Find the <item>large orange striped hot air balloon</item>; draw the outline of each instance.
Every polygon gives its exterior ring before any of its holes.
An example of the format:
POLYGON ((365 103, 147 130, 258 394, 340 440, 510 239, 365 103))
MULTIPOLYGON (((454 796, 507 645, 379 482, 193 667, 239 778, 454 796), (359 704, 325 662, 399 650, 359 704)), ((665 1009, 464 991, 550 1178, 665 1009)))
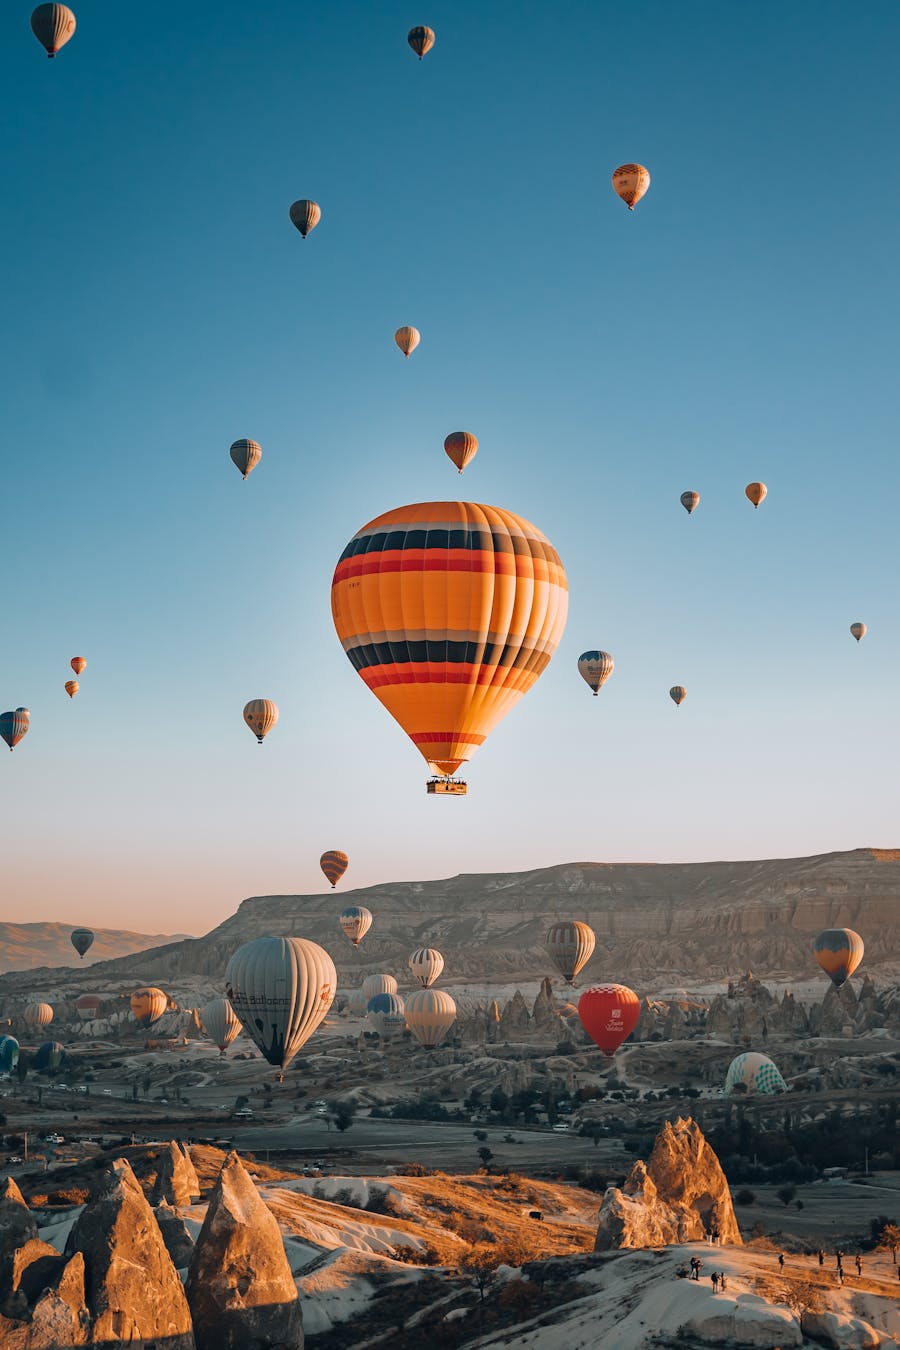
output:
POLYGON ((840 988, 858 967, 864 957, 864 943, 860 935, 850 928, 824 929, 813 941, 813 951, 817 961, 836 987, 840 988))
POLYGON ((333 889, 345 873, 349 864, 349 859, 347 854, 339 850, 328 850, 320 857, 320 867, 333 889))
POLYGON ((130 997, 130 1004, 131 1010, 136 1020, 141 1027, 148 1027, 157 1021, 166 1012, 169 1002, 168 996, 159 987, 146 987, 134 991, 130 997))
POLYGON ((354 668, 411 739, 436 774, 450 776, 471 757, 501 719, 533 685, 550 660, 565 627, 568 599, 566 572, 553 546, 537 528, 508 510, 466 502, 432 502, 395 508, 367 524, 350 541, 339 560, 332 583, 332 612, 337 633, 354 668))

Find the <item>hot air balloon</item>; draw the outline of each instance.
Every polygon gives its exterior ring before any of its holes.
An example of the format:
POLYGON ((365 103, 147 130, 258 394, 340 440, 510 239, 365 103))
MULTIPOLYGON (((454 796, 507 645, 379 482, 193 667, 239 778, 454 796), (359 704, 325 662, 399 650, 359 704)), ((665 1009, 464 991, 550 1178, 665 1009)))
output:
POLYGON ((86 667, 87 663, 86 659, 82 656, 78 656, 71 658, 70 665, 76 676, 80 676, 86 667))
POLYGON ((347 870, 349 863, 348 855, 340 850, 328 850, 320 857, 320 868, 334 889, 347 870))
POLYGON ((332 611, 336 629, 347 656, 365 683, 410 737, 435 774, 450 776, 476 752, 491 730, 532 686, 548 663, 564 630, 568 600, 566 573, 555 550, 537 528, 507 510, 463 502, 435 502, 406 506, 383 514, 362 528, 347 545, 338 563, 332 585, 332 611))
POLYGON ((246 724, 256 736, 260 746, 265 737, 277 722, 279 715, 278 706, 270 699, 254 699, 246 704, 243 711, 243 717, 246 724))
POLYGON ((478 450, 478 440, 473 434, 461 431, 449 434, 444 441, 445 452, 461 474, 465 468, 475 456, 478 450))
POLYGON ((1 1035, 0 1040, 0 1073, 9 1074, 15 1070, 19 1057, 19 1043, 15 1038, 9 1035, 1 1035))
POLYGON ((40 1072, 53 1072, 60 1067, 65 1056, 65 1050, 63 1045, 56 1041, 49 1041, 42 1044, 35 1053, 32 1063, 34 1069, 40 1072))
POLYGON ((75 1005, 78 1016, 83 1020, 94 1020, 98 1016, 101 1005, 101 1000, 98 995, 86 994, 79 997, 75 1005))
POLYGON ((633 163, 620 166, 612 174, 612 184, 615 191, 628 207, 631 212, 646 193, 650 185, 650 173, 642 165, 633 163))
POLYGON ((582 653, 578 660, 578 672, 596 696, 614 670, 614 662, 612 657, 608 652, 597 650, 590 650, 582 653))
POLYGON ((205 1004, 200 1011, 200 1020, 209 1038, 219 1047, 220 1055, 224 1056, 226 1049, 242 1030, 242 1024, 230 1001, 226 998, 216 998, 205 1004))
POLYGON ((420 61, 423 57, 433 46, 435 42, 435 34, 431 27, 424 26, 416 26, 409 30, 408 37, 408 43, 412 50, 417 54, 420 61))
POLYGON ((57 3, 46 3, 38 5, 32 13, 30 22, 33 33, 47 52, 50 59, 54 58, 59 50, 70 40, 74 33, 76 25, 75 15, 67 6, 57 3))
POLYGON ((683 702, 687 694, 686 687, 678 685, 671 688, 668 695, 678 707, 683 702))
POLYGON ((94 935, 93 931, 87 928, 82 927, 74 929, 70 938, 71 943, 82 959, 94 942, 94 935))
POLYGON ((70 698, 74 698, 80 689, 80 685, 77 681, 71 680, 65 682, 64 687, 70 698))
POLYGON ((612 1057, 617 1049, 636 1027, 640 1013, 640 1003, 636 994, 628 987, 618 984, 606 984, 589 988, 581 995, 578 1005, 579 1017, 586 1032, 608 1057, 612 1057))
POLYGON ((373 917, 371 912, 368 908, 360 906, 351 906, 343 910, 339 916, 339 925, 344 933, 352 943, 355 948, 359 947, 360 942, 371 927, 373 922, 373 917))
POLYGON ((352 991, 348 996, 348 1008, 351 1013, 358 1016, 364 1016, 366 1011, 367 1004, 367 1000, 361 988, 352 991))
POLYGON ((421 337, 419 330, 411 326, 404 326, 397 329, 394 336, 395 343, 407 359, 420 343, 421 337))
POLYGON ((568 985, 573 985, 576 977, 592 956, 596 940, 594 932, 588 924, 578 921, 559 921, 550 928, 546 936, 545 943, 550 957, 568 985))
POLYGON ((370 999, 367 1006, 367 1017, 381 1036, 388 1037, 403 1031, 406 1024, 404 999, 397 993, 379 993, 370 999))
POLYGON ((316 943, 302 938, 265 936, 255 939, 240 947, 230 958, 225 973, 226 993, 247 1033, 254 1041, 268 1062, 278 1069, 278 1080, 282 1082, 285 1069, 324 1019, 335 997, 337 985, 336 971, 330 956, 316 943))
POLYGON ((30 713, 27 708, 21 707, 13 711, 8 711, 0 714, 0 736, 7 744, 11 752, 15 748, 28 732, 30 724, 30 713))
POLYGON ((756 510, 758 507, 767 495, 767 489, 766 485, 760 482, 750 482, 745 489, 745 494, 749 501, 753 504, 756 510))
POLYGON ((246 438, 241 438, 232 443, 229 454, 231 459, 241 473, 245 481, 262 457, 262 447, 254 440, 246 438))
POLYGON ((700 499, 700 494, 694 490, 689 490, 682 493, 679 500, 690 516, 696 508, 700 499))
POLYGON ((441 953, 432 947, 415 950, 411 955, 408 964, 413 976, 423 988, 429 988, 440 975, 444 966, 444 959, 441 953))
POLYGON ((859 934, 848 928, 824 929, 815 939, 812 945, 812 949, 818 963, 836 987, 840 988, 859 966, 864 956, 864 942, 859 934))
POLYGON ((770 1058, 757 1052, 743 1052, 733 1059, 727 1071, 723 1095, 729 1096, 739 1084, 748 1091, 766 1095, 787 1091, 787 1086, 777 1067, 770 1058))
POLYGON ((454 999, 444 991, 430 988, 415 990, 405 1001, 406 1025, 414 1037, 427 1049, 434 1048, 441 1043, 456 1019, 457 1009, 454 999))
POLYGON ((386 974, 377 974, 366 977, 361 986, 366 1008, 371 999, 378 994, 383 993, 397 994, 398 986, 397 981, 393 976, 386 974))
POLYGON ((25 1023, 30 1027, 43 1028, 52 1022, 54 1014, 53 1007, 45 1002, 32 1002, 27 1005, 23 1015, 25 1023))
POLYGON ((858 644, 865 635, 867 631, 867 625, 862 622, 855 622, 850 625, 850 632, 857 642, 858 644))
POLYGON ((130 997, 130 1004, 131 1010, 139 1026, 146 1028, 156 1023, 167 1009, 169 1004, 168 996, 159 987, 144 987, 133 992, 130 997))
POLYGON ((321 210, 317 203, 308 199, 300 199, 292 204, 290 208, 290 219, 304 239, 314 229, 321 219, 321 210))

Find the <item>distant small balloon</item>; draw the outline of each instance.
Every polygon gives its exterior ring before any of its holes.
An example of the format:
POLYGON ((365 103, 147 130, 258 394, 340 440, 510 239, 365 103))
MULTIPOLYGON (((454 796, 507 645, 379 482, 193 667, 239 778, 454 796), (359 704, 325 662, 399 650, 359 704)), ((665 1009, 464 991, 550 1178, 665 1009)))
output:
POLYGON ((372 926, 373 920, 373 915, 367 907, 359 906, 349 906, 340 913, 338 921, 342 931, 357 949, 362 939, 372 926))
POLYGON ((393 976, 386 974, 377 974, 366 977, 361 987, 366 1004, 377 994, 384 993, 396 994, 398 990, 397 980, 393 976))
POLYGON ((230 1001, 226 998, 218 998, 210 1001, 201 1008, 199 1014, 202 1025, 208 1036, 219 1049, 220 1055, 224 1055, 227 1048, 243 1029, 242 1024, 230 1001))
POLYGON ((675 686, 670 689, 669 694, 674 703, 678 706, 683 702, 687 694, 686 688, 683 686, 675 686))
POLYGON ((637 203, 646 193, 650 185, 650 175, 647 169, 639 164, 632 163, 619 166, 612 175, 612 184, 615 191, 632 212, 637 203))
POLYGON ((689 490, 682 493, 679 500, 690 516, 696 508, 700 499, 700 494, 694 490, 689 490))
POLYGON ((444 967, 444 958, 438 950, 433 948, 424 948, 415 950, 411 955, 408 963, 412 975, 423 988, 429 988, 440 975, 444 967))
POLYGON ((862 622, 855 622, 850 625, 850 632, 858 644, 866 634, 867 630, 867 625, 862 622))
POLYGON ((300 199, 292 204, 290 208, 290 219, 304 239, 314 229, 321 219, 321 210, 317 203, 309 199, 300 199))
POLYGON ((614 671, 614 662, 612 657, 608 652, 597 650, 592 650, 582 653, 578 660, 578 671, 595 696, 614 671))
POLYGON ((257 737, 258 743, 262 744, 265 737, 277 722, 279 715, 278 707, 272 700, 264 699, 255 699, 247 703, 243 711, 244 721, 257 737))
POLYGON ((51 1004, 44 1002, 34 1002, 27 1005, 24 1011, 24 1020, 28 1026, 42 1028, 49 1025, 53 1021, 54 1011, 51 1004))
POLYGON ((753 504, 755 509, 757 509, 768 493, 766 485, 760 482, 750 482, 745 489, 745 494, 749 501, 753 504))
POLYGON ((388 1037, 401 1033, 406 1026, 405 1000, 399 994, 381 993, 370 998, 365 1015, 383 1037, 388 1037))
POLYGON ((79 681, 71 680, 65 682, 64 687, 71 700, 79 692, 80 686, 79 681))
POLYGON ((858 967, 864 957, 864 943, 862 937, 854 930, 847 928, 825 929, 818 934, 813 943, 813 952, 818 963, 832 981, 835 986, 839 988, 849 979, 858 967))
POLYGON ((478 452, 478 440, 473 434, 461 431, 452 433, 445 438, 444 445, 445 452, 457 468, 460 475, 478 452))
POLYGON ((583 1026, 588 1034, 607 1056, 611 1057, 636 1026, 640 1015, 640 1002, 636 994, 628 987, 618 984, 609 984, 591 987, 581 995, 578 1005, 578 1013, 583 1026))
POLYGON ((423 25, 413 27, 408 34, 408 43, 412 50, 417 54, 420 61, 427 52, 435 45, 435 33, 431 28, 423 25))
POLYGON ((415 327, 409 326, 405 326, 397 329, 395 333, 394 338, 396 344, 407 359, 419 344, 421 339, 421 334, 415 327))
POLYGON ((349 867, 349 857, 344 851, 333 849, 321 854, 320 865, 322 871, 334 889, 349 867))
POLYGON ((92 930, 84 927, 80 927, 73 930, 70 939, 72 945, 82 959, 94 942, 94 934, 92 930))
POLYGON ((253 439, 242 438, 235 441, 230 448, 230 457, 240 472, 245 480, 262 458, 262 447, 253 439))
POLYGON ((134 991, 130 997, 130 1004, 131 1010, 138 1024, 142 1027, 147 1028, 157 1021, 167 1011, 169 1001, 168 997, 159 987, 146 987, 134 991))
POLYGON ((87 663, 86 659, 82 656, 76 656, 71 659, 70 664, 71 667, 76 676, 80 676, 86 667, 87 663))
POLYGON ((11 752, 15 748, 28 732, 30 724, 30 713, 27 708, 21 707, 13 711, 8 711, 0 714, 0 736, 7 744, 11 752))
POLYGON ((725 1096, 731 1096, 737 1086, 744 1091, 761 1095, 770 1095, 787 1091, 787 1086, 778 1068, 770 1058, 758 1052, 743 1052, 732 1060, 727 1071, 723 1092, 725 1096))
POLYGON ((595 933, 588 924, 578 921, 559 921, 550 928, 546 936, 545 942, 548 952, 556 967, 569 985, 573 985, 576 977, 593 954, 596 941, 595 933))
POLYGON ((33 33, 47 52, 50 59, 54 58, 59 50, 70 40, 74 33, 76 25, 75 15, 67 6, 57 3, 45 3, 38 6, 32 13, 30 22, 33 33))
POLYGON ((450 995, 443 991, 426 987, 415 991, 405 1000, 405 1010, 406 1026, 419 1043, 427 1049, 431 1049, 440 1044, 456 1020, 457 1010, 455 1002, 450 995))

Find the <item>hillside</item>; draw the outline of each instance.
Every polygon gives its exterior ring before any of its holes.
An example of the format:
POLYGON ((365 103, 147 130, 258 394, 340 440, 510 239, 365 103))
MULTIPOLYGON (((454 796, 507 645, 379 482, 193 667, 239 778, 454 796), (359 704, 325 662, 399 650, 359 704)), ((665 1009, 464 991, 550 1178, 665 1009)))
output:
POLYGON ((86 966, 126 956, 133 953, 184 940, 184 935, 145 934, 128 930, 94 928, 95 941, 82 962, 69 941, 75 925, 46 922, 24 923, 0 923, 0 972, 19 971, 41 967, 86 966))
POLYGON ((99 974, 163 980, 179 976, 220 977, 232 952, 241 944, 262 934, 296 934, 322 943, 335 956, 341 984, 355 983, 370 970, 404 968, 411 949, 428 943, 440 947, 456 980, 505 981, 538 977, 547 972, 543 941, 547 923, 560 916, 587 920, 597 933, 597 950, 583 978, 683 980, 723 978, 750 967, 761 977, 799 978, 812 972, 810 941, 821 928, 848 925, 865 936, 865 970, 889 976, 900 967, 896 919, 900 909, 900 850, 862 849, 798 859, 680 864, 566 864, 517 874, 469 875, 420 883, 388 883, 359 890, 301 896, 261 896, 244 900, 235 914, 205 936, 156 947, 137 956, 101 964, 99 974), (348 902, 370 906, 376 921, 357 954, 338 933, 337 915, 348 902))

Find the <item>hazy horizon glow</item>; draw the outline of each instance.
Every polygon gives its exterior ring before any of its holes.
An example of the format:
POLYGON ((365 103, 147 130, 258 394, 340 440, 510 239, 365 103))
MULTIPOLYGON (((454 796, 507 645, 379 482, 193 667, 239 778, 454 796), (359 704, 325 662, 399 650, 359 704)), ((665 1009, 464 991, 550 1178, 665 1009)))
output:
POLYGON ((2 554, 8 587, 0 708, 31 707, 32 729, 13 755, 0 753, 5 840, 0 919, 204 933, 251 895, 325 891, 318 856, 339 847, 352 859, 336 898, 373 883, 542 867, 565 861, 694 861, 791 856, 897 843, 897 393, 897 9, 894 5, 725 8, 708 0, 678 11, 659 0, 601 6, 577 0, 563 19, 536 3, 437 3, 424 16, 396 3, 271 4, 263 11, 221 0, 215 22, 83 4, 73 41, 49 63, 15 8, 0 15, 0 66, 16 117, 7 128, 8 205, 0 224, 7 312, 1 343, 8 448, 2 554), (544 530, 567 566, 571 610, 552 665, 471 762, 467 800, 427 799, 424 761, 350 668, 332 627, 328 591, 339 552, 363 523, 395 505, 459 496, 512 509, 544 530), (648 166, 653 185, 632 215, 612 193, 610 173, 629 159, 648 166), (617 668, 596 700, 577 676, 577 655, 596 646, 612 652, 617 668), (274 698, 281 720, 261 748, 241 720, 252 697, 274 698), (459 480, 441 445, 455 429, 475 432, 480 453, 459 480), (259 440, 264 459, 244 484, 227 454, 241 435, 259 440), (323 220, 305 242, 288 222, 291 201, 317 199, 323 220), (407 28, 426 19, 438 40, 421 65, 405 45, 407 28), (418 327, 422 345, 405 361, 392 338, 402 323, 418 327), (89 659, 73 702, 63 692, 73 654, 89 659), (742 495, 753 478, 770 488, 759 512, 742 495), (702 493, 693 517, 678 502, 687 487, 702 493), (679 682, 689 694, 677 710, 667 692, 679 682), (848 633, 854 619, 870 629, 859 646, 848 633))

